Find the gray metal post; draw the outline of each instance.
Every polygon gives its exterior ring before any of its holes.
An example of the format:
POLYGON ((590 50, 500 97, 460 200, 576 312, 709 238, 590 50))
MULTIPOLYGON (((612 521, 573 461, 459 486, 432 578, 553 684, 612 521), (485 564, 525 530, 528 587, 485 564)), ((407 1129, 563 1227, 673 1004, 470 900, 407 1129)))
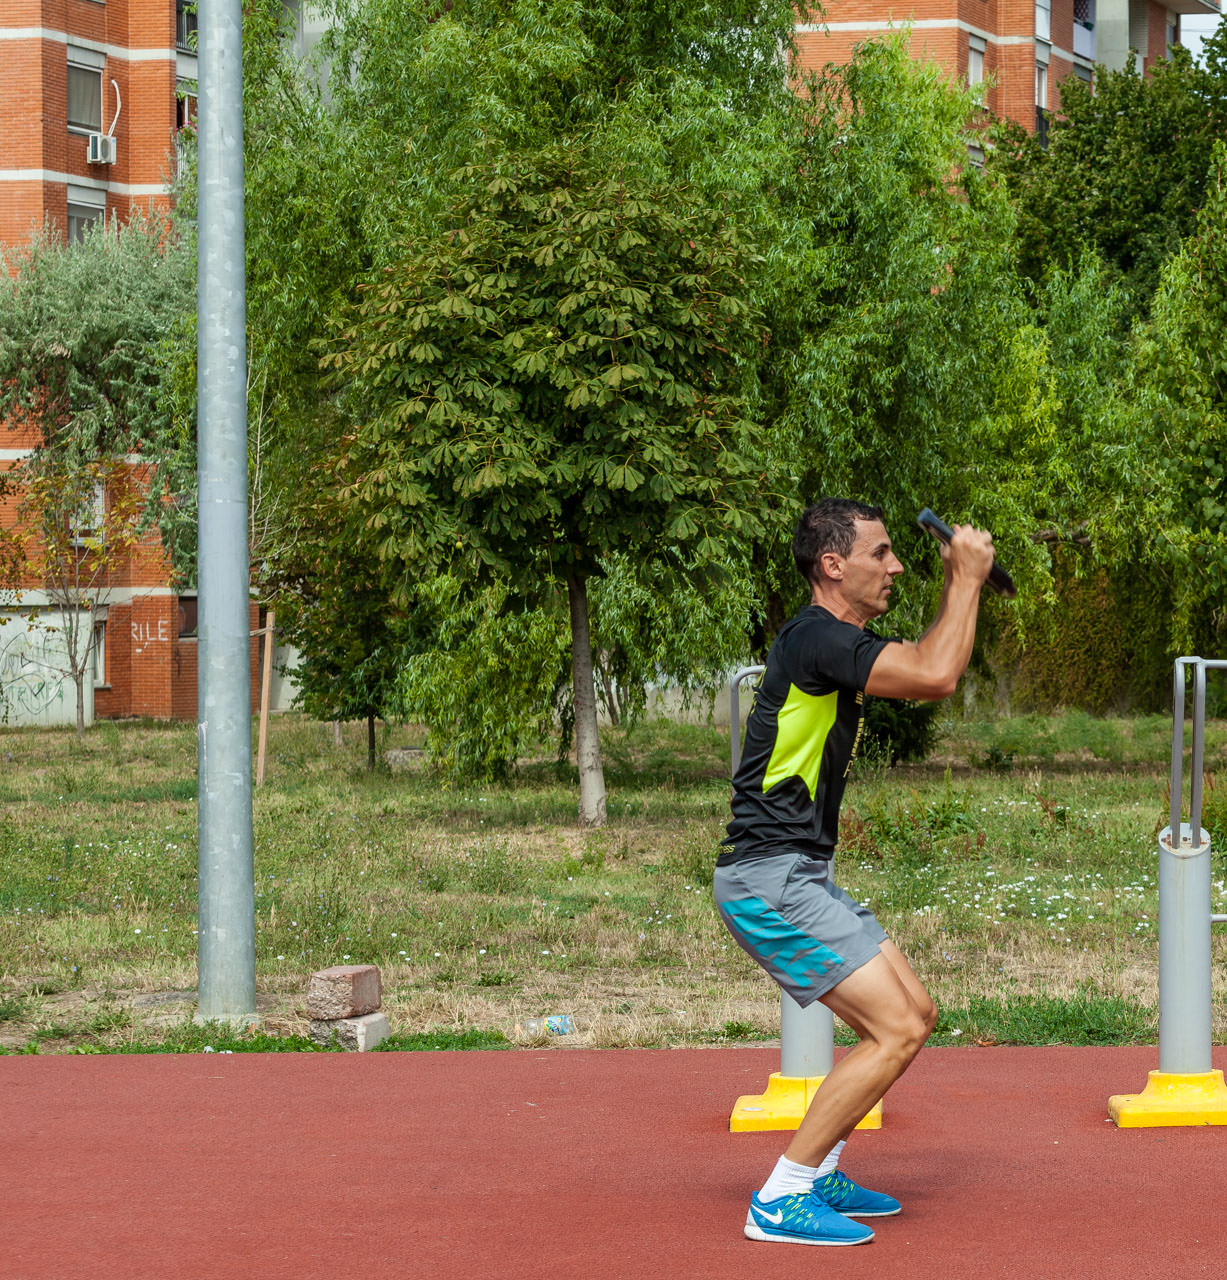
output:
POLYGON ((198 897, 198 1018, 243 1021, 254 1015, 255 1003, 247 473, 244 202, 242 103, 242 9, 240 0, 201 0, 199 18, 198 373, 197 395, 199 520, 198 787, 199 886, 198 897))
MULTIPOLYGON (((834 1020, 830 1010, 817 1001, 804 1009, 785 992, 781 990, 781 1058, 780 1075, 786 1078, 807 1079, 827 1075, 833 1067, 834 1020)), ((760 675, 764 669, 761 665, 744 667, 735 672, 730 684, 730 714, 732 773, 736 775, 741 753, 739 687, 744 680, 760 675)))
POLYGON ((1160 1073, 1194 1074, 1211 1072, 1211 915, 1208 909, 1211 895, 1211 852, 1209 835, 1201 828, 1206 668, 1227 668, 1227 663, 1180 657, 1174 666, 1170 825, 1159 836, 1159 1007, 1160 1073), (1184 728, 1186 697, 1186 666, 1193 672, 1193 722, 1190 789, 1190 822, 1182 823, 1184 728))
POLYGON ((787 1078, 804 1078, 825 1077, 833 1069, 834 1027, 832 1014, 826 1006, 816 1001, 804 1009, 786 993, 781 991, 781 1057, 780 1074, 787 1078))
POLYGON ((747 679, 761 675, 765 668, 761 665, 752 665, 736 670, 730 682, 730 718, 731 740, 731 776, 735 776, 740 763, 741 751, 740 708, 739 692, 741 684, 747 679))

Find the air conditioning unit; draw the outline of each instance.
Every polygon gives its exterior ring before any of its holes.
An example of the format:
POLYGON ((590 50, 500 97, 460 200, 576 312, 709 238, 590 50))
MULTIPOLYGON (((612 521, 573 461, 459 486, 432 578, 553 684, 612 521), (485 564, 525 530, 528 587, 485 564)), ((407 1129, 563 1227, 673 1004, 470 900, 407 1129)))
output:
POLYGON ((90 133, 88 137, 87 160, 88 164, 114 164, 116 160, 116 139, 112 136, 99 133, 90 133))

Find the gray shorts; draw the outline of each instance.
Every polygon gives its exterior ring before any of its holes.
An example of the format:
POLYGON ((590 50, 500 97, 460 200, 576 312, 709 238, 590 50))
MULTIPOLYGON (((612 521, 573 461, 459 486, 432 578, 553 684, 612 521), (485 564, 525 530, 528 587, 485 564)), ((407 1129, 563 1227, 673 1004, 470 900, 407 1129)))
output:
POLYGON ((716 868, 714 880, 715 899, 723 921, 738 944, 801 1006, 806 1007, 881 952, 878 945, 888 937, 871 911, 831 882, 831 862, 796 853, 739 860, 716 868))

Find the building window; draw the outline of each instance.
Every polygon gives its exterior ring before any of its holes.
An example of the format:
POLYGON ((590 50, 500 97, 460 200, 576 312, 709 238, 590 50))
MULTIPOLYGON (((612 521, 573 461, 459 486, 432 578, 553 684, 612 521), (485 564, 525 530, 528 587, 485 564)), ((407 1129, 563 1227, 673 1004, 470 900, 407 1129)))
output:
POLYGON ((93 631, 93 640, 91 654, 93 684, 95 688, 107 687, 106 670, 106 624, 104 620, 94 624, 93 631))
POLYGON ((198 599, 194 596, 178 596, 178 634, 180 638, 198 636, 198 599))
POLYGON ((100 540, 105 537, 106 513, 106 493, 104 484, 98 483, 93 486, 90 496, 84 498, 70 520, 70 526, 75 546, 84 547, 88 542, 100 540))
POLYGON ((67 243, 78 243, 83 239, 87 229, 105 216, 105 194, 88 189, 74 189, 70 187, 67 204, 67 243))
POLYGON ((89 65, 82 65, 74 60, 77 50, 70 50, 67 71, 67 122, 69 129, 87 132, 100 132, 102 124, 102 68, 89 65))
POLYGON ((198 17, 196 0, 176 0, 176 47, 183 50, 195 52, 197 48, 198 17))
POLYGON ((1037 108, 1046 109, 1048 105, 1048 64, 1037 60, 1035 72, 1035 101, 1037 108))
POLYGON ((986 47, 986 41, 981 37, 970 35, 969 43, 967 81, 970 88, 974 88, 983 84, 984 78, 984 63, 986 47))
POLYGON ((1173 52, 1180 39, 1179 28, 1179 18, 1169 12, 1166 23, 1166 55, 1169 60, 1173 57, 1173 52))
POLYGON ((183 81, 177 86, 176 99, 176 127, 177 131, 196 128, 198 115, 198 105, 196 92, 185 87, 183 81))
POLYGON ((1036 38, 1045 40, 1050 39, 1051 29, 1051 0, 1036 0, 1035 11, 1035 32, 1036 38))
POLYGON ((1093 63, 1096 58, 1096 38, 1094 30, 1096 13, 1095 0, 1074 0, 1074 20, 1072 32, 1072 50, 1076 58, 1081 58, 1093 63))
POLYGON ((1074 64, 1073 69, 1073 74, 1081 81, 1089 86, 1092 84, 1092 69, 1080 64, 1074 64))

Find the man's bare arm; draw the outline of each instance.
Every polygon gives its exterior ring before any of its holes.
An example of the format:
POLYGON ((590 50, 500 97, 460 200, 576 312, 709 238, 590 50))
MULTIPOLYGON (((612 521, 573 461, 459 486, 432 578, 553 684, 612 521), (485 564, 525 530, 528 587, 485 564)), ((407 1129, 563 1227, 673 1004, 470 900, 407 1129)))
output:
POLYGON ((938 701, 952 695, 970 659, 975 636, 980 591, 993 563, 992 535, 968 526, 955 526, 955 536, 943 553, 945 576, 941 603, 934 622, 919 641, 887 645, 878 655, 866 683, 866 692, 874 696, 938 701))

